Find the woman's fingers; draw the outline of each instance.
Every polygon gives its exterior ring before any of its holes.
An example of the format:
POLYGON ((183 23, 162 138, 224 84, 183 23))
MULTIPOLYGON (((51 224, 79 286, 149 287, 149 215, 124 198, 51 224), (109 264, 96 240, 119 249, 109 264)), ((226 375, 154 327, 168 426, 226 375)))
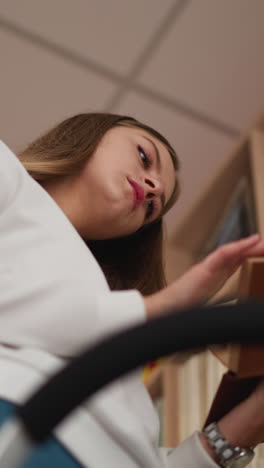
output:
POLYGON ((254 256, 259 256, 264 255, 264 243, 260 239, 259 233, 243 239, 237 241, 231 242, 220 247, 210 254, 208 256, 205 260, 207 268, 209 268, 212 273, 218 270, 231 268, 232 269, 240 265, 243 260, 249 257, 254 256))
POLYGON ((252 256, 264 256, 264 244, 260 239, 259 234, 223 245, 210 254, 203 260, 189 269, 184 275, 173 283, 166 291, 172 292, 171 298, 165 300, 170 304, 177 304, 180 306, 185 306, 202 303, 206 301, 216 293, 224 284, 229 277, 234 273, 247 257, 252 256))
POLYGON ((247 255, 252 257, 253 256, 263 256, 264 254, 264 242, 262 241, 261 240, 258 244, 252 247, 247 251, 247 255))

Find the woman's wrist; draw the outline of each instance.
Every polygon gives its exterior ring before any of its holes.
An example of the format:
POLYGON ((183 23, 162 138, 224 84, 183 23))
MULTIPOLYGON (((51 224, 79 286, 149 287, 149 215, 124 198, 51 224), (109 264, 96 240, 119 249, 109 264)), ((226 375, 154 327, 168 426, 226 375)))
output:
POLYGON ((261 442, 259 438, 260 427, 258 423, 258 418, 256 419, 250 409, 245 407, 242 414, 239 413, 239 408, 235 408, 232 412, 221 419, 218 423, 219 429, 225 438, 229 441, 232 446, 237 446, 245 448, 253 448, 261 442))
POLYGON ((184 277, 183 278, 172 283, 163 289, 149 296, 145 296, 144 300, 147 318, 154 318, 159 316, 168 314, 178 309, 181 309, 193 306, 199 304, 204 303, 207 298, 205 295, 200 294, 200 290, 198 293, 198 287, 195 295, 194 289, 195 288, 188 284, 188 279, 184 277))
POLYGON ((143 298, 145 306, 146 314, 147 318, 150 319, 165 315, 171 311, 170 308, 168 307, 166 299, 166 291, 167 287, 159 292, 153 294, 149 296, 146 296, 143 298))

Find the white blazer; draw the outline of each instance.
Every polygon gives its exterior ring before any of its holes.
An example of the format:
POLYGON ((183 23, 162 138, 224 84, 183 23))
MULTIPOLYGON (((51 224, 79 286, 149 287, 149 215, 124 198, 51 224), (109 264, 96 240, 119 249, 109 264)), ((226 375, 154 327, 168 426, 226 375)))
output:
MULTIPOLYGON (((145 320, 144 301, 137 290, 111 292, 101 269, 91 252, 60 208, 44 189, 29 175, 17 158, 4 143, 0 141, 0 397, 16 403, 22 403, 52 373, 81 351, 106 334, 145 320)), ((84 466, 96 468, 162 468, 212 468, 217 467, 201 446, 197 432, 175 449, 158 448, 159 422, 151 400, 141 380, 140 372, 136 371, 112 384, 77 409, 55 431, 57 437, 84 466)))

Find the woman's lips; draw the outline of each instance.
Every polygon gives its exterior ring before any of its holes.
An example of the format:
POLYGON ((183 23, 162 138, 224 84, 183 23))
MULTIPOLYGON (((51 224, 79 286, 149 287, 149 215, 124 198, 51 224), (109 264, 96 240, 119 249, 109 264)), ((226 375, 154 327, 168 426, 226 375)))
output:
POLYGON ((128 179, 128 180, 131 185, 133 189, 133 209, 134 209, 141 204, 144 200, 145 199, 145 195, 143 187, 136 182, 132 179, 128 179))

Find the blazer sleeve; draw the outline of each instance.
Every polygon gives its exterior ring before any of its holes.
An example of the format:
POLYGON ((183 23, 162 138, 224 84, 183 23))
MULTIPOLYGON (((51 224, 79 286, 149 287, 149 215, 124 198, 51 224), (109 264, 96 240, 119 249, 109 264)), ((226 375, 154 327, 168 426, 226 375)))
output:
POLYGON ((51 197, 27 172, 18 159, 3 142, 0 142, 0 341, 13 345, 38 347, 64 357, 72 357, 92 343, 108 334, 146 319, 144 302, 140 293, 135 290, 111 292, 103 273, 96 260, 69 220, 51 197))
POLYGON ((66 358, 72 357, 102 338, 111 333, 145 320, 145 314, 144 303, 140 294, 135 290, 115 292, 102 291, 101 293, 93 293, 85 283, 84 279, 80 278, 78 283, 61 279, 52 277, 50 281, 46 278, 39 277, 37 273, 33 275, 18 275, 11 270, 0 265, 0 341, 11 345, 36 347, 66 358), (82 292, 86 287, 87 295, 82 292))
POLYGON ((195 432, 193 435, 180 444, 175 448, 160 448, 160 452, 164 465, 164 467, 169 468, 219 468, 219 465, 215 463, 209 455, 202 446, 199 437, 198 432, 195 432))
POLYGON ((19 167, 14 157, 10 159, 6 157, 6 154, 10 152, 4 143, 0 140, 0 214, 9 206, 18 189, 20 182, 21 177, 19 167))

